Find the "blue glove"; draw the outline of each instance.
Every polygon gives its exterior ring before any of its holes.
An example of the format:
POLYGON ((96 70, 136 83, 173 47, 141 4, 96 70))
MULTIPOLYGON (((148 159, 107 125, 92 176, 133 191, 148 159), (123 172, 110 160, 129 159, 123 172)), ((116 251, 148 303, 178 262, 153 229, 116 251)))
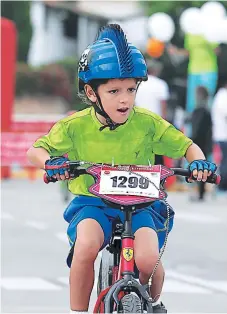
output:
POLYGON ((206 160, 195 160, 189 164, 189 169, 192 177, 192 174, 194 170, 201 171, 207 170, 208 172, 208 174, 210 170, 213 175, 217 169, 217 168, 216 164, 213 163, 206 160))
POLYGON ((45 162, 45 170, 48 176, 51 177, 54 175, 58 174, 61 175, 65 174, 65 171, 69 171, 68 166, 67 168, 66 162, 70 160, 69 159, 64 157, 55 157, 50 159, 45 162), (56 168, 54 169, 48 169, 48 166, 56 166, 56 168))

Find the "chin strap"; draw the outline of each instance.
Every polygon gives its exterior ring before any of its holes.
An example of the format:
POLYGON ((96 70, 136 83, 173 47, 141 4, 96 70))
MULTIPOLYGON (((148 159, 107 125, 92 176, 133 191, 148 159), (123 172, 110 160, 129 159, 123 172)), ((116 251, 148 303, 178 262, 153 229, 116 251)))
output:
POLYGON ((105 129, 107 126, 112 131, 116 129, 118 127, 124 124, 125 122, 121 124, 115 123, 104 110, 102 105, 101 100, 98 94, 96 92, 97 102, 93 104, 95 111, 106 119, 106 121, 107 125, 103 125, 99 130, 101 131, 105 129))

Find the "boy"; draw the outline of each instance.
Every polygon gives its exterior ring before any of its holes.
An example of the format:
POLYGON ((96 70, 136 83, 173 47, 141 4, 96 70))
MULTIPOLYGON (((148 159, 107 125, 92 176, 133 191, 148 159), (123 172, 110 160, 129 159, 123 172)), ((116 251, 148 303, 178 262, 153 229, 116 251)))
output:
MULTIPOLYGON (((111 164, 114 159, 114 164, 131 164, 146 165, 154 162, 154 154, 164 155, 175 158, 179 158, 185 155, 189 163, 189 169, 198 180, 206 181, 207 176, 215 172, 217 166, 206 161, 204 155, 199 147, 163 119, 147 110, 134 107, 136 92, 140 82, 147 79, 147 68, 142 54, 137 48, 128 43, 124 33, 119 25, 111 24, 102 28, 96 41, 85 50, 80 59, 78 73, 80 95, 92 106, 84 110, 57 122, 48 134, 37 140, 28 152, 28 157, 31 162, 38 167, 44 169, 46 165, 56 165, 57 170, 51 171, 47 170, 47 174, 61 180, 66 180, 70 176, 64 167, 65 157, 60 157, 67 152, 69 160, 81 160, 111 164)), ((78 195, 71 203, 64 213, 64 217, 69 223, 68 234, 71 246, 75 243, 72 261, 68 261, 70 268, 70 303, 72 313, 84 313, 88 311, 89 302, 94 280, 94 262, 100 249, 106 246, 111 235, 111 218, 121 216, 121 212, 116 209, 111 209, 100 200, 89 193, 88 188, 93 182, 89 176, 81 176, 69 182, 69 188, 72 193, 78 195)), ((140 211, 133 215, 133 230, 135 237, 135 259, 137 267, 140 273, 139 277, 141 284, 146 284, 157 261, 159 255, 159 251, 163 244, 166 231, 160 232, 156 231, 156 225, 165 230, 165 218, 156 213, 161 204, 157 201, 157 207, 151 206, 140 211)), ((151 295, 154 300, 154 313, 167 313, 166 309, 160 301, 160 296, 164 279, 164 270, 161 262, 153 278, 151 295)))

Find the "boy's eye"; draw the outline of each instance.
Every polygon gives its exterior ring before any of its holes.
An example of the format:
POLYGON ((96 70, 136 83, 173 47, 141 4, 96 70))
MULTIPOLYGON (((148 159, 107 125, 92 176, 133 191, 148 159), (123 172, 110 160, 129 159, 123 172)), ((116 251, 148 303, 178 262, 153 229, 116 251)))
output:
POLYGON ((133 93, 134 92, 136 91, 136 88, 129 88, 128 90, 133 93))
POLYGON ((109 93, 114 94, 116 94, 118 90, 116 89, 112 90, 110 90, 109 93))

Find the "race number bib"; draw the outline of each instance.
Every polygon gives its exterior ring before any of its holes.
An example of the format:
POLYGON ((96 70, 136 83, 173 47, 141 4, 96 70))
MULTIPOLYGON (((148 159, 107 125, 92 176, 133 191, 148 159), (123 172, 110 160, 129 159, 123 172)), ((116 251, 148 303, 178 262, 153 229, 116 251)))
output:
POLYGON ((160 172, 156 172, 152 171, 147 167, 147 168, 141 170, 140 167, 135 167, 135 169, 131 170, 132 172, 110 168, 105 168, 101 169, 100 189, 99 193, 102 194, 128 195, 147 196, 145 197, 159 198, 160 179, 161 175, 160 172))

